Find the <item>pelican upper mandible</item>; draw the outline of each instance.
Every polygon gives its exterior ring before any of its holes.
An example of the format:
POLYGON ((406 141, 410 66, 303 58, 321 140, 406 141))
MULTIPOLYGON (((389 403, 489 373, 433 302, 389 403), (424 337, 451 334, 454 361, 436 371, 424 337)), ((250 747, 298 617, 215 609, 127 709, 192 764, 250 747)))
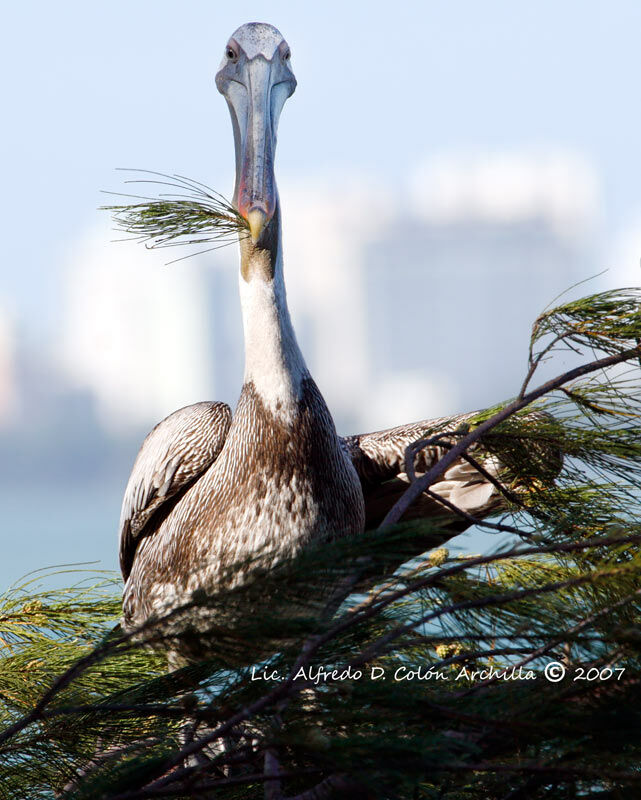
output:
MULTIPOLYGON (((276 28, 264 23, 249 23, 238 28, 227 42, 215 83, 229 105, 234 137, 236 163, 234 204, 248 223, 250 235, 241 236, 239 283, 245 342, 244 381, 235 413, 224 403, 204 402, 180 409, 158 424, 146 438, 136 458, 124 497, 120 525, 120 562, 124 580, 123 623, 129 630, 154 615, 189 601, 195 589, 213 592, 230 583, 229 567, 263 551, 274 561, 292 556, 308 543, 356 534, 379 521, 407 486, 404 470, 405 447, 432 432, 439 421, 423 421, 380 432, 343 438, 338 435, 329 410, 306 365, 292 326, 285 291, 281 237, 281 212, 274 172, 277 127, 283 106, 296 87, 288 44, 276 28)), ((499 496, 494 485, 466 462, 458 462, 431 488, 467 512, 483 515, 496 506, 499 496)), ((425 495, 412 508, 412 517, 443 514, 443 508, 425 495)), ((429 468, 442 451, 432 446, 417 456, 416 470, 429 468)))

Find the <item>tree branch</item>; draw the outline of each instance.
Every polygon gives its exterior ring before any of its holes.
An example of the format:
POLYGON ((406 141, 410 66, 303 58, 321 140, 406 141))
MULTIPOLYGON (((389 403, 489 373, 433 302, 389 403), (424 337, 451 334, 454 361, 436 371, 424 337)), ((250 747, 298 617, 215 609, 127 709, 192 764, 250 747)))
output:
POLYGON ((521 398, 513 401, 491 417, 480 424, 458 442, 427 472, 412 483, 387 514, 378 529, 383 530, 398 522, 413 502, 419 497, 421 493, 433 483, 472 445, 480 440, 485 434, 505 420, 540 397, 579 377, 641 356, 641 346, 636 347, 577 367, 545 383, 521 398))

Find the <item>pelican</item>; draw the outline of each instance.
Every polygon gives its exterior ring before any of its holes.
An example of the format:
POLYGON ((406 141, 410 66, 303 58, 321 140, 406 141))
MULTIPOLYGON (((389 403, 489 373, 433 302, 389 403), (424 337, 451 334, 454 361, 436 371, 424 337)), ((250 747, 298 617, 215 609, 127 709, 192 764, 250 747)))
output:
MULTIPOLYGON (((281 211, 274 173, 277 126, 284 103, 297 88, 287 42, 275 27, 253 22, 237 29, 227 43, 215 83, 229 105, 234 137, 236 168, 233 204, 248 223, 249 235, 241 235, 239 282, 245 345, 244 382, 234 415, 224 402, 202 402, 178 410, 159 423, 145 439, 135 461, 124 496, 120 525, 120 563, 124 581, 123 624, 129 631, 152 617, 189 601, 196 590, 212 593, 230 584, 229 567, 263 551, 275 563, 291 557, 309 544, 358 534, 379 522, 408 484, 405 474, 405 448, 433 431, 440 421, 428 420, 374 433, 341 437, 300 350, 290 318, 285 291, 281 237, 281 211)), ((454 465, 432 489, 461 509, 483 516, 501 500, 493 482, 463 461, 454 465)), ((445 513, 443 507, 424 495, 411 511, 414 517, 445 513)), ((440 447, 430 447, 417 456, 416 470, 427 469, 439 457, 440 447)))

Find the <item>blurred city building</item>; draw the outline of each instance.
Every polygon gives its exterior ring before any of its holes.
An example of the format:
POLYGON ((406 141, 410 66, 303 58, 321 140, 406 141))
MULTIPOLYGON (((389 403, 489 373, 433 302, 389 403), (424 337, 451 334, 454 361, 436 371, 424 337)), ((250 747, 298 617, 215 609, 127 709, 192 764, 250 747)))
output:
POLYGON ((172 250, 150 251, 133 241, 109 242, 115 236, 106 224, 76 246, 66 274, 66 301, 62 319, 59 349, 61 367, 71 383, 92 393, 96 399, 98 420, 106 429, 121 432, 157 421, 172 410, 207 396, 212 383, 211 330, 215 302, 200 265, 188 261, 168 266, 167 262, 182 254, 172 250))
POLYGON ((591 166, 575 155, 553 152, 506 155, 453 155, 427 161, 415 174, 406 189, 393 195, 370 183, 314 185, 313 193, 308 187, 286 187, 285 237, 287 276, 294 313, 305 317, 297 327, 308 361, 342 430, 375 429, 406 421, 490 405, 516 393, 525 371, 531 325, 539 313, 562 292, 595 272, 595 244, 599 215, 598 183, 591 166))
MULTIPOLYGON (((448 156, 426 162, 405 187, 394 194, 363 178, 298 182, 282 181, 286 281, 295 328, 306 359, 342 430, 388 426, 407 420, 489 405, 514 393, 525 368, 530 327, 539 312, 563 291, 595 271, 594 244, 598 213, 598 187, 592 168, 572 154, 538 153, 509 155, 448 156)), ((237 287, 237 248, 232 246, 167 265, 184 252, 170 249, 148 251, 135 242, 108 242, 111 235, 103 228, 78 245, 69 265, 59 347, 61 369, 71 387, 94 397, 97 422, 106 430, 123 435, 152 425, 177 408, 206 398, 235 403, 243 379, 242 330, 237 287)))

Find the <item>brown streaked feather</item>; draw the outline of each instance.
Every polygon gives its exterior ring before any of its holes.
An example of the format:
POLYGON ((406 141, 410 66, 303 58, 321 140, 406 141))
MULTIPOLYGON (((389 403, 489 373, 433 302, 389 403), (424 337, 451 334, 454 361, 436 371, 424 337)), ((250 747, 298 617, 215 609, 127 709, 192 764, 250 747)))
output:
MULTIPOLYGON (((472 412, 451 417, 446 417, 410 423, 380 431, 343 437, 343 443, 363 483, 377 484, 384 480, 394 477, 405 470, 405 452, 407 447, 416 442, 447 431, 455 431, 460 425, 473 417, 472 412)), ((415 459, 415 470, 423 472, 430 468, 447 451, 442 447, 434 445, 422 449, 415 459)))
POLYGON ((120 565, 124 580, 128 578, 139 542, 149 532, 147 528, 151 517, 208 469, 218 456, 223 446, 231 425, 231 411, 228 405, 218 402, 201 402, 178 410, 156 425, 144 441, 135 461, 123 499, 120 522, 120 565))
MULTIPOLYGON (((408 487, 409 481, 406 474, 405 456, 407 447, 414 443, 448 431, 454 432, 475 414, 469 413, 452 417, 420 421, 376 432, 345 437, 341 440, 361 480, 364 492, 367 528, 376 527, 408 487)), ((453 465, 430 490, 468 513, 483 517, 501 505, 501 495, 497 488, 484 476, 463 459, 453 465)), ((439 516, 452 517, 457 529, 463 530, 469 525, 428 495, 423 494, 403 517, 407 520, 439 516)), ((434 444, 421 449, 415 458, 414 467, 418 476, 431 468, 447 452, 445 447, 434 444)), ((480 462, 494 477, 497 473, 496 458, 477 456, 480 462)))

